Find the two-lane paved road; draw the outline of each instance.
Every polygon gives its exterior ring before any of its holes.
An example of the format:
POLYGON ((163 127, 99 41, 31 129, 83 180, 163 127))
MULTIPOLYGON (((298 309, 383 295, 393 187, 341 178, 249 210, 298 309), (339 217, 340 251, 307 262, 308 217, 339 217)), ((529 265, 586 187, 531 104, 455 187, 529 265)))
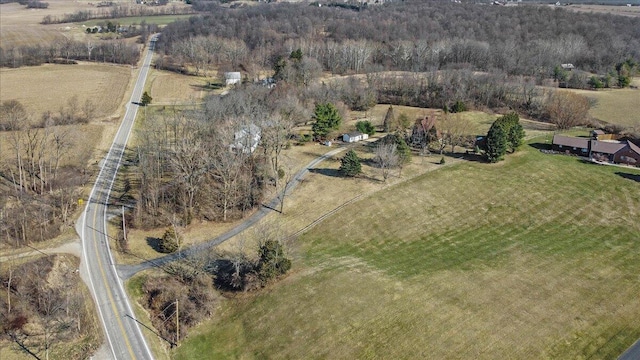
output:
POLYGON ((111 189, 138 110, 138 105, 134 104, 140 101, 149 69, 155 43, 155 36, 151 41, 136 82, 124 117, 108 153, 102 162, 100 171, 90 195, 84 212, 79 220, 79 229, 83 248, 82 261, 85 267, 87 281, 95 301, 113 359, 154 359, 134 315, 121 280, 118 276, 109 246, 109 239, 107 235, 107 211, 111 189))

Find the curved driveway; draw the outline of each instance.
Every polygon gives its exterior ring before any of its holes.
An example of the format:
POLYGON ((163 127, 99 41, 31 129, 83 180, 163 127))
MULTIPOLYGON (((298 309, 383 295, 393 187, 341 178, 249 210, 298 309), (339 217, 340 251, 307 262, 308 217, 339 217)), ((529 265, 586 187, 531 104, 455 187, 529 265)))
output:
POLYGON ((108 153, 101 164, 101 168, 89 197, 85 210, 77 223, 77 229, 82 239, 82 249, 83 277, 88 284, 97 307, 111 353, 114 359, 154 359, 136 320, 121 280, 117 275, 115 264, 111 254, 107 232, 107 212, 110 194, 139 106, 134 103, 140 101, 152 56, 156 38, 153 36, 142 65, 124 117, 108 153))
MULTIPOLYGON (((276 208, 278 207, 280 197, 278 196, 263 206, 258 211, 235 227, 227 232, 207 242, 193 246, 185 250, 158 258, 153 260, 149 260, 137 265, 125 265, 119 266, 119 271, 120 275, 123 279, 127 279, 139 272, 154 267, 161 267, 173 261, 191 256, 211 247, 218 245, 240 233, 252 226, 276 208)), ((325 160, 347 149, 346 147, 341 147, 328 152, 312 161, 300 170, 294 177, 283 192, 287 193, 291 192, 302 180, 309 170, 325 160)))

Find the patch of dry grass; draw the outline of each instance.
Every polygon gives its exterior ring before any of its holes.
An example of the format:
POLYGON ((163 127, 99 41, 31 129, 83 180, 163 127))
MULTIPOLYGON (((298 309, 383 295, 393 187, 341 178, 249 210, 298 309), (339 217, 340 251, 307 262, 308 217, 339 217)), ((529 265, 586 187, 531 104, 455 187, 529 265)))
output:
POLYGON ((570 10, 579 12, 598 13, 605 13, 609 14, 636 17, 640 17, 640 7, 636 5, 632 7, 623 6, 603 5, 591 5, 573 4, 566 7, 565 8, 570 10))
POLYGON ((203 77, 198 77, 173 73, 173 72, 153 70, 150 74, 147 85, 149 89, 149 94, 152 96, 154 105, 167 105, 186 104, 200 101, 207 93, 206 86, 208 81, 203 77))
POLYGON ((585 96, 596 101, 596 104, 589 110, 589 114, 594 118, 606 123, 632 127, 640 126, 640 90, 627 88, 628 89, 604 89, 596 91, 588 90, 569 90, 585 96))
POLYGON ((67 101, 75 95, 78 99, 81 107, 88 98, 95 104, 96 118, 102 118, 110 116, 118 111, 131 77, 131 67, 122 66, 84 63, 79 65, 47 65, 14 69, 0 69, 0 75, 2 82, 0 89, 0 97, 3 101, 13 99, 20 101, 31 114, 37 118, 42 112, 47 111, 57 112, 61 106, 66 105, 67 101))

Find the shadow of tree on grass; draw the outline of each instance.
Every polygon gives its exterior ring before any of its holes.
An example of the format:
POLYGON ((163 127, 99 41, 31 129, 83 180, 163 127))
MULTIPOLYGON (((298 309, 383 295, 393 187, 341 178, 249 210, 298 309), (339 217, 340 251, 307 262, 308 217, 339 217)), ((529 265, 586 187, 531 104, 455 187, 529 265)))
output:
POLYGON ((633 174, 621 172, 616 172, 615 174, 620 176, 626 179, 632 180, 633 181, 640 182, 640 175, 633 174))
POLYGON ((155 251, 160 252, 160 244, 161 240, 160 238, 152 237, 147 237, 146 240, 148 245, 155 250, 155 251))

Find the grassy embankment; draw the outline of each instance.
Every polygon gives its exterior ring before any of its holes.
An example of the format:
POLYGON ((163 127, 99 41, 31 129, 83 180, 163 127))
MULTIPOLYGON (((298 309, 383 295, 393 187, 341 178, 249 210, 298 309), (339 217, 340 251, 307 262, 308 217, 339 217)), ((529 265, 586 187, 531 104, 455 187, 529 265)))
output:
POLYGON ((636 321, 640 314, 638 275, 640 268, 640 170, 585 164, 571 157, 545 155, 526 144, 521 152, 496 165, 463 162, 434 171, 376 193, 346 207, 299 239, 300 257, 291 276, 257 296, 229 300, 214 319, 195 330, 176 352, 176 358, 190 358, 204 353, 219 357, 256 358, 267 356, 299 358, 540 358, 615 358, 640 336, 636 321))

